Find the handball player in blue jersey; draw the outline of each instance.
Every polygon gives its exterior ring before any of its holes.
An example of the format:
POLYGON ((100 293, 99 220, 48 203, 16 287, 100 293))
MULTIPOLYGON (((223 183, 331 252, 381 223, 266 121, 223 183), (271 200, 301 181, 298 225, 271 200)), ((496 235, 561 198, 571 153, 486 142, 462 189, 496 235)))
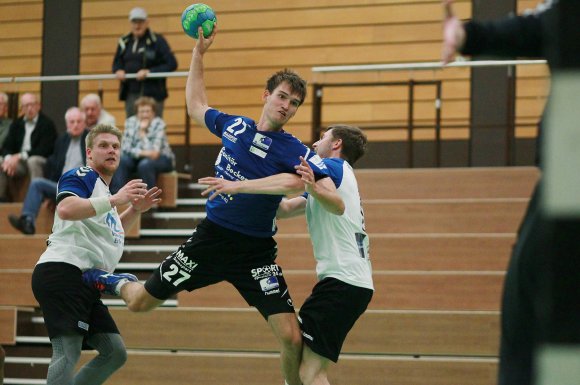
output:
MULTIPOLYGON (((96 385, 104 383, 126 361, 126 350, 118 329, 107 308, 102 302, 100 292, 85 285, 82 279, 82 272, 95 268, 112 272, 121 258, 125 231, 136 221, 139 213, 158 203, 161 190, 154 188, 147 190, 147 185, 140 179, 131 180, 115 194, 111 195, 108 186, 119 164, 122 133, 115 127, 101 124, 93 128, 86 136, 86 152, 87 166, 72 169, 62 175, 58 183, 56 199, 57 204, 52 232, 47 241, 47 247, 34 269, 32 277, 33 293, 41 308, 52 347, 52 358, 48 368, 47 385, 96 385), (100 353, 74 373, 83 346, 95 349, 100 353), (120 214, 117 207, 131 205, 120 214)), ((137 280, 133 275, 124 274, 123 279, 137 280)))
MULTIPOLYGON (((281 346, 282 373, 288 385, 301 385, 298 372, 302 348, 301 336, 290 295, 281 268, 275 261, 277 248, 273 235, 277 231, 275 219, 277 209, 286 191, 304 191, 304 184, 298 178, 289 185, 276 186, 271 190, 281 190, 278 195, 241 194, 234 197, 223 194, 207 203, 207 216, 193 232, 192 236, 162 263, 144 285, 94 271, 85 274, 85 281, 121 296, 132 311, 146 311, 158 306, 166 299, 178 292, 185 290, 191 291, 223 281, 231 282, 250 306, 255 306, 269 324, 281 346)), ((306 82, 290 70, 279 71, 268 80, 262 98, 264 105, 261 116, 257 122, 247 117, 227 114, 209 107, 204 82, 203 57, 215 39, 217 27, 208 38, 199 37, 193 51, 186 89, 186 99, 189 116, 222 140, 222 146, 215 163, 215 177, 238 181, 261 178, 281 173, 295 173, 301 156, 308 162, 318 185, 335 190, 322 160, 296 138, 282 129, 294 115, 306 97, 306 82)))
MULTIPOLYGON (((344 125, 335 125, 328 127, 321 139, 312 145, 328 168, 330 176, 336 187, 336 191, 331 191, 316 185, 313 171, 307 162, 301 160, 301 165, 296 167, 305 185, 306 193, 302 196, 282 200, 276 216, 284 218, 305 214, 317 264, 316 269, 318 281, 311 294, 300 308, 299 317, 304 343, 300 377, 304 385, 329 385, 327 373, 331 361, 337 362, 344 340, 356 321, 365 311, 372 297, 374 289, 369 251, 369 238, 365 230, 363 211, 357 183, 352 166, 366 151, 367 136, 357 127, 344 125)), ((270 194, 271 189, 281 185, 291 185, 293 179, 300 178, 295 174, 285 173, 256 180, 230 181, 213 177, 200 178, 199 182, 210 186, 203 193, 211 200, 222 194, 259 193, 270 194)))

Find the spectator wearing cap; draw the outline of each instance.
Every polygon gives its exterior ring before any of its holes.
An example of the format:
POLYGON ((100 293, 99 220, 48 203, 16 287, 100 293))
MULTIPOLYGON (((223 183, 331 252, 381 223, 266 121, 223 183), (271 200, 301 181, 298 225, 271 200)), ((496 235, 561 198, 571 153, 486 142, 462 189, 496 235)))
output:
POLYGON ((120 86, 119 99, 125 102, 125 109, 127 118, 135 114, 134 108, 135 102, 140 96, 148 96, 154 98, 157 103, 157 115, 161 117, 163 112, 164 102, 168 95, 165 78, 147 78, 148 73, 176 71, 177 61, 169 45, 163 36, 150 30, 147 12, 143 8, 137 7, 130 10, 129 17, 131 25, 131 31, 119 39, 112 67, 112 71, 121 82, 120 86), (125 74, 136 74, 137 79, 127 79, 125 74))

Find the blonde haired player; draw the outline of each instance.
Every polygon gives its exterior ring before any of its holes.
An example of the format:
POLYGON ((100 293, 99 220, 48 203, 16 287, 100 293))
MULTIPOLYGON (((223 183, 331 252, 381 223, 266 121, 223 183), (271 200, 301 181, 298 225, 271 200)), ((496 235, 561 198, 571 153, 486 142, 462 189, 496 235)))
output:
MULTIPOLYGON (((139 179, 130 181, 114 195, 110 194, 108 185, 119 164, 121 132, 114 126, 98 125, 86 136, 86 150, 87 166, 72 169, 61 176, 57 186, 56 209, 52 234, 48 238, 46 251, 41 255, 32 275, 32 287, 34 295, 41 307, 52 346, 52 358, 48 368, 47 385, 100 385, 126 362, 126 353, 123 341, 107 307, 102 303, 99 291, 83 284, 82 273, 90 268, 99 268, 108 271, 114 270, 122 255, 124 240, 124 229, 128 229, 138 217, 138 213, 145 211, 158 202, 161 190, 154 188, 146 191, 146 185, 139 179), (86 364, 75 374, 75 368, 84 344, 100 352, 95 358, 86 364), (129 203, 129 207, 120 216, 116 207, 129 203)), ((135 281, 136 277, 129 274, 122 274, 123 279, 135 281)))

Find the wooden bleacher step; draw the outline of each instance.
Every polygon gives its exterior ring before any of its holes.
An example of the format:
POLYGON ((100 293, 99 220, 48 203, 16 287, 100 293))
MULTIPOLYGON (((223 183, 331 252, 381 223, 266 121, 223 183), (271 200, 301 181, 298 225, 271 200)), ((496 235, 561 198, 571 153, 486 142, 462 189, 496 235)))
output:
MULTIPOLYGON (((369 234, 372 244, 371 257, 374 270, 383 270, 406 271, 418 270, 427 271, 504 271, 515 239, 515 234, 472 234, 468 235, 456 234, 369 234)), ((29 236, 19 235, 0 235, 0 255, 2 255, 2 269, 32 269, 46 246, 46 235, 29 236)), ((276 235, 279 250, 277 262, 286 270, 295 270, 314 269, 315 264, 309 234, 276 235)), ((133 244, 126 245, 120 268, 130 270, 125 264, 129 263, 143 265, 150 264, 149 267, 140 267, 135 269, 144 270, 154 268, 169 254, 177 249, 183 238, 168 244, 133 244)))
MULTIPOLYGON (((368 310, 355 326, 346 341, 339 364, 331 369, 332 384, 447 385, 493 385, 496 380, 499 325, 499 304, 505 269, 519 224, 538 174, 535 168, 487 168, 479 169, 356 170, 369 231, 376 292, 368 310)), ((130 313, 118 298, 105 297, 130 350, 128 364, 107 383, 116 384, 181 384, 185 381, 207 384, 261 384, 281 383, 277 345, 266 324, 256 310, 249 308, 232 286, 221 283, 192 293, 182 292, 166 306, 145 314, 130 313)), ((119 270, 137 273, 141 280, 191 234, 196 222, 202 218, 204 199, 196 191, 174 200, 174 204, 145 215, 137 238, 128 239, 119 270)), ((0 218, 0 230, 7 230, 0 237, 0 254, 5 256, 0 267, 0 305, 37 307, 30 288, 30 274, 45 246, 46 234, 26 236, 13 232, 7 221, 0 218)), ((309 294, 316 280, 311 246, 304 219, 280 221, 278 261, 282 267, 297 309, 309 294)), ((16 345, 9 346, 9 373, 31 374, 34 381, 42 381, 46 374, 48 341, 45 330, 36 325, 17 328, 16 345), (33 357, 26 357, 24 347, 40 352, 33 357), (17 364, 19 357, 34 363, 17 364)), ((180 175, 168 177, 166 191, 178 190, 180 175)), ((18 204, 0 205, 0 215, 21 211, 18 204)), ((83 353, 84 361, 95 353, 83 353)), ((21 326, 23 318, 16 315, 21 326)))
MULTIPOLYGON (((181 352, 130 350, 126 365, 111 377, 107 383, 111 385, 181 385, 185 383, 197 383, 207 385, 240 385, 244 384, 261 385, 279 384, 283 382, 279 367, 280 362, 278 353, 224 352, 181 352)), ((497 360, 492 358, 461 359, 457 358, 420 358, 392 356, 358 355, 343 355, 329 373, 329 380, 332 384, 341 385, 363 384, 368 385, 415 385, 419 384, 440 385, 456 385, 460 384, 479 385, 493 385, 496 379, 497 360)), ((91 359, 95 353, 83 352, 81 359, 81 364, 91 359)))

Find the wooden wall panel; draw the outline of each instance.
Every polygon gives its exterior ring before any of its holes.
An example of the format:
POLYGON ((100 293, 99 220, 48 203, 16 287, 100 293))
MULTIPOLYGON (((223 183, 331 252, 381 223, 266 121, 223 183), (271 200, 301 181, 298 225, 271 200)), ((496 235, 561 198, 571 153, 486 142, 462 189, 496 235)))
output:
MULTIPOLYGON (((261 110, 261 92, 265 81, 273 72, 283 67, 293 68, 311 83, 367 82, 421 80, 443 80, 443 100, 442 119, 444 138, 468 137, 469 131, 452 127, 469 121, 470 70, 449 68, 442 71, 396 71, 323 74, 311 72, 311 67, 318 66, 439 61, 441 6, 439 0, 323 0, 317 1, 249 0, 242 2, 234 0, 221 0, 213 5, 218 17, 220 32, 206 60, 206 79, 210 104, 228 112, 247 114, 257 119, 261 110)), ((82 0, 81 74, 109 73, 118 37, 129 31, 128 12, 134 6, 144 6, 149 14, 152 29, 167 38, 179 61, 178 71, 187 71, 194 40, 182 33, 179 21, 182 10, 192 2, 184 0, 169 0, 161 2, 153 0, 82 0)), ((0 77, 39 75, 41 70, 43 1, 39 0, 14 1, 2 0, 0 4, 0 77)), ((406 87, 361 87, 357 88, 326 90, 323 113, 323 125, 339 122, 406 125, 406 87)), ((517 137, 533 137, 535 132, 527 126, 535 123, 542 111, 549 84, 547 67, 540 65, 518 67, 516 113, 517 137)), ((167 81, 170 95, 166 103, 166 119, 172 145, 184 144, 184 98, 185 78, 172 78, 167 81)), ((123 103, 118 100, 118 82, 114 80, 81 82, 79 99, 87 93, 103 90, 105 108, 115 115, 121 127, 124 121, 123 103)), ((417 87, 416 91, 417 105, 415 111, 416 123, 432 124, 434 117, 434 87, 417 87)), ((301 140, 309 141, 313 99, 309 96, 290 128, 301 140)), ((202 128, 191 126, 191 144, 216 144, 214 136, 201 133, 202 128)), ((35 91, 40 89, 40 83, 0 84, 1 91, 35 91)), ((454 7, 460 19, 468 19, 471 14, 471 0, 457 0, 454 7)), ((404 132, 374 132, 369 132, 370 140, 402 140, 404 132)), ((537 6, 537 0, 518 0, 518 10, 537 6)), ((431 139, 431 130, 417 130, 416 138, 431 139)))
MULTIPOLYGON (((40 76, 42 56, 42 36, 43 0, 8 1, 0 1, 0 77, 31 76, 40 76)), ((0 91, 7 92, 21 92, 30 91, 37 92, 40 88, 39 83, 26 83, 22 84, 6 83, 0 83, 0 91)))

